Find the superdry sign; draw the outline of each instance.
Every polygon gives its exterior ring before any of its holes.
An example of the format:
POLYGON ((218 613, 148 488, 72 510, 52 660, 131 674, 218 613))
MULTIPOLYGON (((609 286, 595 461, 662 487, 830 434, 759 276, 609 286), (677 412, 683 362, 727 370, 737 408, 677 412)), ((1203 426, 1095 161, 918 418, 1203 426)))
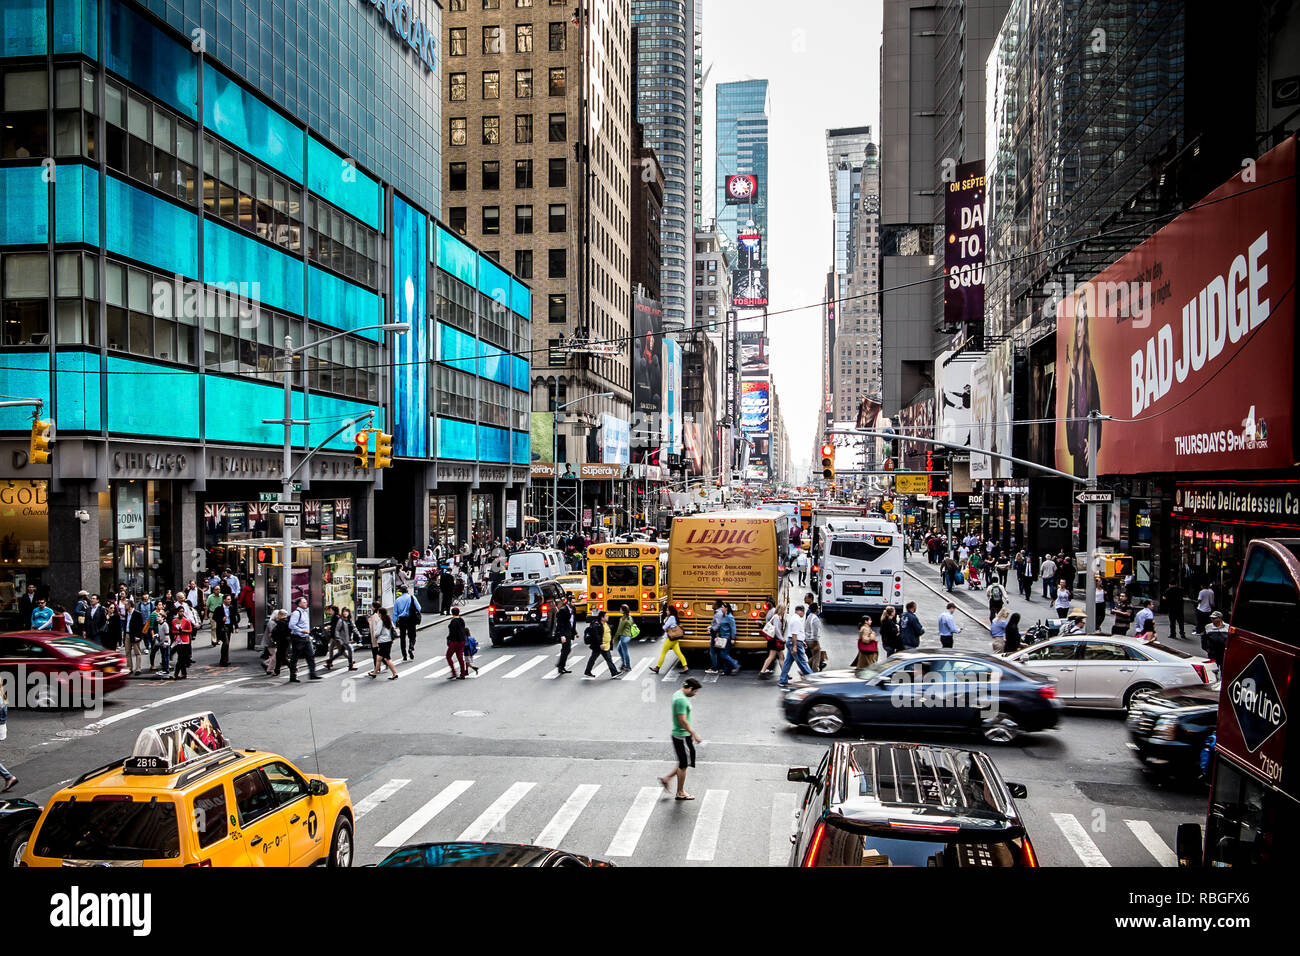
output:
POLYGON ((1229 640, 1224 663, 1216 744, 1231 757, 1295 796, 1295 792, 1284 775, 1288 717, 1286 693, 1294 675, 1296 656, 1293 650, 1278 648, 1275 644, 1246 636, 1243 632, 1235 631, 1229 640))

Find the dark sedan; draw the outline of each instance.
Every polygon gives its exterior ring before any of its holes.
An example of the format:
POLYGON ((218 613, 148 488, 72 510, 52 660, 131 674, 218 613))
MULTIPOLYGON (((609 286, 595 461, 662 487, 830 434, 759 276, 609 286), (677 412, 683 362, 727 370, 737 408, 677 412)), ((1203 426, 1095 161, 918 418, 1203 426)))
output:
POLYGON ((46 631, 21 631, 0 634, 0 673, 9 674, 20 701, 10 701, 10 706, 45 707, 83 707, 97 698, 99 694, 116 689, 127 682, 129 675, 127 659, 119 652, 107 650, 98 644, 77 636, 46 631))
POLYGON ((1209 684, 1194 684, 1168 688, 1162 691, 1135 696, 1130 706, 1126 722, 1130 738, 1129 747, 1146 767, 1157 775, 1194 780, 1201 776, 1201 757, 1210 736, 1216 731, 1220 690, 1220 682, 1209 684))
POLYGON ((495 843, 467 843, 448 842, 415 844, 396 849, 376 866, 383 867, 493 867, 577 868, 607 867, 612 864, 565 851, 537 846, 495 843))
POLYGON ((0 869, 19 866, 31 834, 41 814, 41 807, 27 799, 0 797, 0 869))
POLYGON ((781 703, 786 720, 828 736, 851 726, 882 726, 926 730, 977 732, 992 743, 1009 743, 1022 733, 1054 728, 1061 708, 1052 680, 1019 668, 1005 660, 988 654, 935 648, 914 650, 891 656, 867 668, 816 673, 784 690, 781 703))

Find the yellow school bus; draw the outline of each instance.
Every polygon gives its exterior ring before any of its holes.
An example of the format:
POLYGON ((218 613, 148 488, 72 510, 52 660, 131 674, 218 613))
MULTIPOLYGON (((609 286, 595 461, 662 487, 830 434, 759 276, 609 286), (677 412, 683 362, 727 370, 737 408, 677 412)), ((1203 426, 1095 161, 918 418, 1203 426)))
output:
POLYGON ((640 626, 657 623, 666 579, 667 549, 662 543, 627 542, 610 542, 591 545, 587 548, 587 574, 588 616, 593 618, 600 610, 607 610, 611 619, 611 626, 616 625, 623 603, 629 607, 640 626))
POLYGON ((767 612, 778 600, 782 560, 789 543, 789 516, 780 511, 758 510, 750 511, 718 511, 675 517, 671 528, 667 598, 686 634, 681 643, 688 648, 708 648, 714 601, 720 599, 732 605, 737 625, 737 648, 744 650, 761 650, 767 645, 761 631, 767 612))

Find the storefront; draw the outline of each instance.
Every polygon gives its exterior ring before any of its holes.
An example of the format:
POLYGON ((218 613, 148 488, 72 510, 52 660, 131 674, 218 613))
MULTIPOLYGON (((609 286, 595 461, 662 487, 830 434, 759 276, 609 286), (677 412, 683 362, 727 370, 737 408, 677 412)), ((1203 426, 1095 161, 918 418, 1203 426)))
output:
POLYGON ((429 513, 430 545, 434 547, 440 546, 445 550, 455 547, 459 539, 458 528, 458 498, 457 494, 431 493, 429 497, 429 513))
POLYGON ((1206 580, 1215 588, 1220 608, 1230 606, 1247 543, 1258 537, 1300 537, 1300 485, 1294 480, 1177 481, 1171 515, 1173 536, 1171 542, 1185 587, 1200 588, 1206 580))
POLYGON ((50 561, 48 502, 48 482, 44 480, 0 480, 0 621, 17 612, 17 600, 24 592, 28 583, 37 584, 39 594, 45 594, 44 580, 50 561))
POLYGON ((171 548, 173 509, 172 482, 163 480, 128 479, 109 482, 109 490, 98 493, 99 515, 99 594, 114 594, 119 586, 125 585, 130 593, 156 593, 178 585, 173 569, 173 556, 171 548))
POLYGON ((498 538, 497 525, 496 503, 494 494, 476 492, 471 495, 470 526, 472 548, 486 547, 498 538))

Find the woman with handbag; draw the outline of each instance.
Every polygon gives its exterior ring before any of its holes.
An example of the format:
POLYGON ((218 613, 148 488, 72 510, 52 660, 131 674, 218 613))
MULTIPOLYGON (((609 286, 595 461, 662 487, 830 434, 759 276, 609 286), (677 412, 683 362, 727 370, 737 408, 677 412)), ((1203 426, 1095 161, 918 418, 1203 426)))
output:
POLYGON ((861 618, 857 634, 857 655, 853 665, 855 669, 871 666, 879 659, 879 644, 875 633, 872 628, 872 620, 869 616, 865 615, 861 618))
POLYGON ((891 605, 884 608, 878 623, 880 643, 887 650, 891 647, 901 647, 901 629, 902 621, 896 608, 891 605))
POLYGON ((720 660, 724 668, 722 674, 727 677, 740 670, 740 665, 730 653, 737 633, 736 624, 731 607, 719 599, 715 601, 715 610, 721 612, 721 619, 715 614, 715 620, 719 621, 715 635, 711 638, 710 655, 712 666, 705 674, 717 674, 720 660))
POLYGON ((672 609, 667 607, 663 627, 664 638, 661 648, 661 652, 655 665, 649 668, 650 673, 658 674, 665 659, 670 650, 675 654, 681 665, 682 674, 688 673, 688 667, 686 659, 679 645, 680 639, 685 636, 685 632, 680 626, 672 609))
POLYGON ((782 603, 770 610, 765 621, 762 631, 766 639, 767 655, 762 664, 758 676, 761 680, 770 678, 780 660, 781 651, 785 648, 785 627, 786 605, 782 603))

